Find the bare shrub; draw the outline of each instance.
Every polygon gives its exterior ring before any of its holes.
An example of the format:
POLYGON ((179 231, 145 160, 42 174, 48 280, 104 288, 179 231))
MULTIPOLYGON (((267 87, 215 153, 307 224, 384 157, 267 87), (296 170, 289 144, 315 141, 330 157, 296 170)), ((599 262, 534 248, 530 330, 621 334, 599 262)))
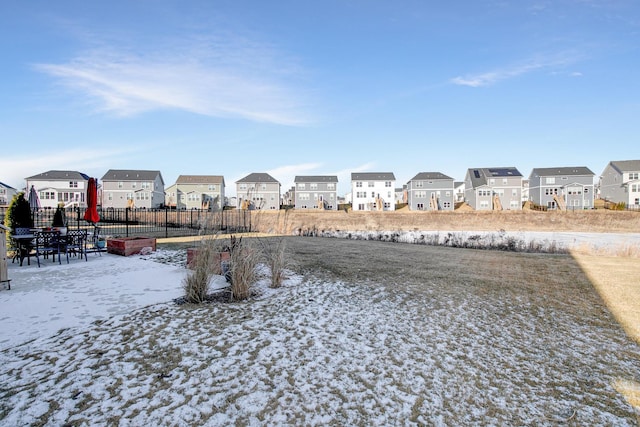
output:
POLYGON ((286 277, 285 274, 285 270, 288 266, 288 261, 285 255, 285 240, 282 238, 270 238, 268 239, 260 240, 262 253, 264 259, 271 273, 271 277, 270 288, 279 288, 286 277))
POLYGON ((251 286, 255 283, 257 278, 256 269, 260 259, 260 254, 255 245, 251 243, 251 239, 247 240, 241 238, 237 239, 231 236, 230 253, 229 277, 231 282, 231 298, 234 300, 245 300, 249 298, 251 293, 251 286))

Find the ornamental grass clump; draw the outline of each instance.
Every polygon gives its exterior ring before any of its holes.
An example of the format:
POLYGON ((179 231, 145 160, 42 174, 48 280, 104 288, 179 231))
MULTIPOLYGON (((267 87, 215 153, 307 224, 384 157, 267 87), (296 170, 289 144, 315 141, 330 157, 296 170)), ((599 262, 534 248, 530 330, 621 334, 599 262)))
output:
POLYGON ((183 286, 185 293, 185 301, 192 303, 201 303, 206 301, 209 291, 209 285, 212 277, 220 267, 215 265, 214 259, 218 259, 214 256, 219 250, 219 242, 212 238, 203 238, 199 246, 192 265, 192 270, 183 281, 183 286))
POLYGON ((285 270, 288 266, 288 260, 285 254, 285 248, 286 246, 284 238, 270 238, 261 240, 261 247, 264 260, 270 271, 271 275, 270 288, 279 288, 286 277, 285 274, 285 270))
POLYGON ((228 277, 231 283, 231 298, 236 301, 245 300, 249 298, 251 294, 251 288, 257 280, 257 276, 256 269, 260 259, 260 254, 256 247, 250 240, 236 239, 232 235, 230 246, 230 257, 228 277))

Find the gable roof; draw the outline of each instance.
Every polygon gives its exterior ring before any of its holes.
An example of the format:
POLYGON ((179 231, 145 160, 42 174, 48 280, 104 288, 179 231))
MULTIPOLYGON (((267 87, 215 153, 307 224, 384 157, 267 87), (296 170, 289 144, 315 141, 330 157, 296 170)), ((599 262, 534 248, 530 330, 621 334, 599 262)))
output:
POLYGON ((531 173, 531 177, 535 174, 539 176, 561 176, 559 175, 568 176, 583 176, 587 175, 594 176, 595 174, 587 167, 555 167, 550 168, 534 168, 531 173))
POLYGON ((279 182, 267 173, 251 173, 245 177, 235 182, 238 183, 276 183, 280 184, 279 182))
POLYGON ((522 174, 514 167, 499 167, 495 168, 470 168, 467 173, 469 177, 473 188, 476 188, 485 185, 487 185, 490 178, 509 177, 518 177, 522 178, 522 174))
POLYGON ((16 189, 2 182, 0 182, 0 187, 5 187, 3 188, 10 189, 14 190, 16 189))
POLYGON ((294 183, 307 182, 311 182, 315 183, 319 182, 326 183, 338 183, 338 178, 334 175, 325 175, 323 176, 295 176, 294 183))
POLYGON ((224 185, 224 177, 220 175, 179 175, 176 181, 176 184, 220 184, 224 185))
POLYGON ((140 181, 138 180, 152 181, 159 177, 164 186, 164 182, 160 171, 154 170, 119 170, 109 169, 102 178, 102 181, 140 181))
POLYGON ((26 178, 26 180, 66 180, 73 179, 88 180, 89 176, 83 173, 76 171, 52 170, 45 172, 26 178))
POLYGON ((623 161, 610 161, 610 165, 616 169, 619 173, 640 171, 640 160, 625 160, 623 161))
POLYGON ((420 180, 452 180, 454 179, 450 177, 439 172, 420 172, 409 181, 420 180))
POLYGON ((361 173, 351 173, 351 181, 358 180, 384 181, 394 180, 394 182, 396 178, 392 172, 365 172, 361 173))

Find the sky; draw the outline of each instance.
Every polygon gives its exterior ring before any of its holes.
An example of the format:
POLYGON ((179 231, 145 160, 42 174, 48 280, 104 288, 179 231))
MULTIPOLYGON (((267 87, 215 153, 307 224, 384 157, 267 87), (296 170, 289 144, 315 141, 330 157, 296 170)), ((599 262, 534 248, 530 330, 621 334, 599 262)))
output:
POLYGON ((338 175, 338 195, 349 193, 352 172, 394 172, 398 188, 421 172, 441 172, 461 182, 469 168, 515 166, 526 179, 535 167, 587 166, 598 176, 610 161, 640 159, 640 84, 640 3, 635 0, 474 1, 278 0, 111 1, 107 2, 4 0, 0 5, 0 145, 0 182, 22 190, 25 178, 50 170, 74 170, 100 179, 109 169, 160 170, 167 188, 181 175, 223 175, 228 195, 235 195, 235 182, 253 172, 267 172, 288 191, 297 175, 338 175))

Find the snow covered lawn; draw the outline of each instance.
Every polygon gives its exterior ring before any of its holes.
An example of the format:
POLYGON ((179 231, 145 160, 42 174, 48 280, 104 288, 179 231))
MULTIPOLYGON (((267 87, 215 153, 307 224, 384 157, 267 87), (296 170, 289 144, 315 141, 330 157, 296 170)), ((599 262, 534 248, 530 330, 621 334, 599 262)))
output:
MULTIPOLYGON (((625 399, 623 392, 640 385, 640 347, 628 339, 571 264, 562 271, 571 297, 561 302, 552 294, 511 283, 506 270, 498 287, 480 270, 476 280, 462 272, 457 283, 443 283, 443 277, 424 272, 462 252, 460 270, 496 262, 501 255, 483 251, 332 239, 291 239, 292 252, 301 254, 300 274, 291 274, 282 289, 268 289, 266 278, 257 285, 258 296, 247 302, 180 306, 171 300, 182 293, 184 251, 159 250, 154 256, 122 258, 110 255, 58 267, 11 269, 15 289, 0 292, 0 309, 3 317, 0 386, 0 425, 172 426, 219 425, 624 425, 638 425, 638 412, 625 399), (403 283, 398 264, 392 275, 380 276, 374 266, 385 251, 397 251, 396 255, 414 265, 419 259, 429 265, 403 283), (356 267, 359 279, 343 281, 323 270, 311 275, 305 267, 320 261, 340 272, 344 268, 331 258, 317 258, 332 248, 332 256, 356 267)), ((508 254, 508 269, 535 264, 536 269, 562 266, 571 258, 563 255, 508 254)))

